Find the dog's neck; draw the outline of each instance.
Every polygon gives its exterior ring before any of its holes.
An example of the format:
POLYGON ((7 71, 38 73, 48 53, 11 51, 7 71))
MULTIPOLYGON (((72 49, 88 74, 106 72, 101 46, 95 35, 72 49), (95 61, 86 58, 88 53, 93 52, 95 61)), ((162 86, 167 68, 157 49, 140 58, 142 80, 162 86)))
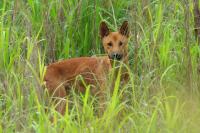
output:
POLYGON ((128 65, 129 57, 128 53, 127 52, 124 56, 123 63, 127 65, 128 65))

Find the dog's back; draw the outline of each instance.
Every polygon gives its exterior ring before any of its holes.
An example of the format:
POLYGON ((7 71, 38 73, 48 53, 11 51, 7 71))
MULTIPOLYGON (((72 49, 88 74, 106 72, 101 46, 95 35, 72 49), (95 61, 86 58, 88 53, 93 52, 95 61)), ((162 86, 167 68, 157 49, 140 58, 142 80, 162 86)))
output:
MULTIPOLYGON (((81 75, 83 78, 85 83, 88 84, 94 84, 96 85, 98 81, 104 80, 103 78, 105 75, 109 70, 111 67, 111 65, 108 57, 82 57, 78 58, 74 58, 58 62, 51 64, 48 67, 47 65, 47 70, 45 75, 44 80, 46 83, 46 87, 51 91, 55 91, 53 90, 59 86, 62 86, 66 88, 70 88, 78 75, 81 75)), ((80 89, 80 91, 83 91, 82 87, 76 89, 80 89)))

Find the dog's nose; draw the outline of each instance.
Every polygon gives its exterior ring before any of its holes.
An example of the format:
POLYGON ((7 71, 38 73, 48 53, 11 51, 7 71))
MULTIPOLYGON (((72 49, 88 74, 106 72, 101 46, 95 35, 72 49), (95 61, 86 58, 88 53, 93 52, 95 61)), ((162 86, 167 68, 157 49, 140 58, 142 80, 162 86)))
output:
POLYGON ((114 53, 112 54, 111 55, 111 59, 116 60, 121 60, 122 58, 122 54, 114 53))

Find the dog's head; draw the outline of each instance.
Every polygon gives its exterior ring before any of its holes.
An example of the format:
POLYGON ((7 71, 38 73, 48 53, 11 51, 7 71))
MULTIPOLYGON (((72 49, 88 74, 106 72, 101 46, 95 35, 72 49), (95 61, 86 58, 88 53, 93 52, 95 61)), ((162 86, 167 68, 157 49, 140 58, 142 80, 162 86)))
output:
POLYGON ((117 32, 110 32, 110 31, 106 23, 105 22, 101 22, 100 27, 100 34, 102 41, 105 52, 107 53, 110 59, 115 60, 122 61, 126 58, 128 50, 128 40, 129 34, 128 21, 124 21, 122 25, 117 32))

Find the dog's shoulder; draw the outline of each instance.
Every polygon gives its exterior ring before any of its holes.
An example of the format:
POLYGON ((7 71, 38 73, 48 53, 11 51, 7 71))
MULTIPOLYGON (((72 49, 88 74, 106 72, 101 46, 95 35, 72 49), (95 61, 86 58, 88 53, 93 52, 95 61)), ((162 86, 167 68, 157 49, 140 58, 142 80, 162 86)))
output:
POLYGON ((111 63, 109 58, 107 57, 109 56, 101 56, 99 57, 94 57, 97 59, 98 63, 98 65, 104 67, 106 69, 110 69, 111 67, 111 63))

